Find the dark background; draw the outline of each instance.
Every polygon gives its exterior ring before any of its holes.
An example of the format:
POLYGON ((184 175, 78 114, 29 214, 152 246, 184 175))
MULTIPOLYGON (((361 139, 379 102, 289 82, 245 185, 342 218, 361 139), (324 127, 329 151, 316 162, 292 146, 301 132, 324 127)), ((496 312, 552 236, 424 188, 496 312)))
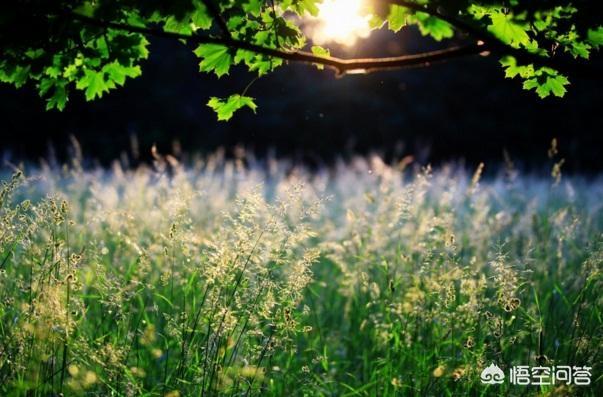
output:
MULTIPOLYGON (((137 137, 141 161, 149 160, 151 144, 156 143, 160 152, 169 154, 177 141, 185 153, 209 153, 223 146, 228 154, 235 145, 242 145, 261 157, 268 152, 311 165, 327 164, 340 157, 377 152, 389 160, 411 154, 421 163, 430 162, 435 165, 449 161, 465 161, 470 167, 481 161, 489 163, 503 161, 503 151, 507 151, 515 164, 527 169, 542 168, 547 162, 546 152, 552 137, 558 138, 561 156, 566 158, 565 171, 591 173, 603 170, 602 151, 603 83, 572 77, 567 97, 541 100, 532 92, 523 91, 519 80, 507 80, 495 57, 474 57, 454 60, 424 68, 384 72, 335 78, 332 71, 319 71, 309 65, 288 65, 254 83, 247 94, 256 97, 259 106, 257 115, 246 109, 236 114, 230 122, 217 122, 215 114, 206 105, 210 96, 224 97, 243 90, 254 76, 236 68, 220 79, 198 72, 198 60, 183 44, 155 38, 151 43, 151 57, 143 64, 143 75, 96 101, 86 103, 81 92, 73 93, 65 111, 44 111, 44 103, 31 88, 18 91, 7 85, 0 85, 0 115, 2 119, 0 153, 8 161, 36 160, 53 155, 63 162, 68 156, 69 136, 74 135, 82 146, 85 157, 105 164, 125 153, 131 153, 131 137, 137 137)), ((350 49, 340 49, 334 53, 341 56, 383 56, 424 51, 462 42, 462 38, 440 43, 421 38, 416 31, 409 30, 397 35, 379 32, 350 49)), ((594 56, 594 62, 601 64, 601 56, 594 56)))

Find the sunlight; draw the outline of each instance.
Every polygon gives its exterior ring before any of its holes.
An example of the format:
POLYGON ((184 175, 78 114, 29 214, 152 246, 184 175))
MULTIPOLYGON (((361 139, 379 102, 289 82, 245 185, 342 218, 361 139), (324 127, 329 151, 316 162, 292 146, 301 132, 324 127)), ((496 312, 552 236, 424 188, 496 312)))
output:
POLYGON ((313 41, 317 44, 321 44, 329 42, 334 42, 351 47, 359 38, 366 38, 370 33, 369 16, 365 14, 365 0, 325 0, 319 6, 318 24, 312 34, 313 41))

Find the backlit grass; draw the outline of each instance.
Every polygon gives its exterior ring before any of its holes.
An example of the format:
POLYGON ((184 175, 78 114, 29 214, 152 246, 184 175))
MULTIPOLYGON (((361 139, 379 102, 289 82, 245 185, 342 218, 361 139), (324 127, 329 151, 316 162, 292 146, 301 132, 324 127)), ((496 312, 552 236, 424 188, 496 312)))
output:
POLYGON ((313 174, 275 162, 262 167, 211 158, 188 168, 159 159, 154 169, 82 170, 77 163, 59 170, 44 168, 4 175, 0 196, 0 396, 94 395, 99 396, 188 396, 305 395, 312 396, 477 395, 601 395, 603 220, 603 183, 600 179, 518 176, 513 173, 485 179, 453 168, 404 170, 376 159, 355 161, 313 174), (494 362, 507 372, 511 365, 575 365, 592 367, 592 385, 517 386, 480 384, 480 371, 494 362))

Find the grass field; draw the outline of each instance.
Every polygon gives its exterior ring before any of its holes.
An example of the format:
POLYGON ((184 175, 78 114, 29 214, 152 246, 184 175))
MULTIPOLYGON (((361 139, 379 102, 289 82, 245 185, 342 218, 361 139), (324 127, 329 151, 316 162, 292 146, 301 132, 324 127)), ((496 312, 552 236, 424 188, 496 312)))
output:
POLYGON ((402 170, 404 164, 389 167, 377 158, 360 159, 312 174, 302 169, 287 170, 284 163, 270 162, 264 168, 211 158, 187 168, 159 157, 155 168, 83 170, 75 163, 62 169, 39 168, 22 173, 4 174, 0 197, 0 396, 283 396, 324 396, 603 395, 602 356, 603 179, 518 176, 512 169, 487 179, 455 168, 402 170), (479 373, 493 362, 507 374, 513 365, 547 366, 564 365, 592 367, 591 386, 560 383, 538 386, 481 383, 479 373))

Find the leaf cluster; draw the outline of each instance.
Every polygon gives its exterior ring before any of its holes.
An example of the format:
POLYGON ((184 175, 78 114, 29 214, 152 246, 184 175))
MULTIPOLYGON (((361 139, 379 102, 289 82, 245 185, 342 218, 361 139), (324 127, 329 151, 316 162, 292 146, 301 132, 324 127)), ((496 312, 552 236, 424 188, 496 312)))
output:
MULTIPOLYGON (((62 0, 10 2, 4 5, 0 23, 0 81, 19 87, 32 83, 45 101, 47 109, 64 110, 72 91, 81 91, 87 100, 97 99, 141 74, 143 61, 148 57, 149 32, 160 32, 189 44, 196 43, 193 50, 199 61, 199 71, 222 77, 228 75, 232 67, 238 65, 258 76, 264 76, 284 64, 288 54, 296 53, 306 47, 308 40, 302 28, 305 16, 318 14, 321 0, 178 0, 169 2, 130 0, 62 0)), ((373 30, 385 26, 396 33, 407 26, 416 26, 422 34, 439 41, 455 37, 461 40, 484 41, 487 47, 500 57, 507 78, 522 78, 524 89, 534 89, 540 97, 564 95, 569 81, 567 73, 551 66, 551 61, 562 60, 576 63, 588 59, 603 43, 603 28, 593 1, 531 0, 453 0, 373 0, 367 8, 373 30)), ((246 106, 255 111, 255 105, 245 89, 225 99, 212 98, 207 105, 216 111, 220 120, 228 120, 236 110, 246 106)), ((328 48, 311 46, 310 56, 314 55, 318 68, 324 68, 332 58, 328 48)))

